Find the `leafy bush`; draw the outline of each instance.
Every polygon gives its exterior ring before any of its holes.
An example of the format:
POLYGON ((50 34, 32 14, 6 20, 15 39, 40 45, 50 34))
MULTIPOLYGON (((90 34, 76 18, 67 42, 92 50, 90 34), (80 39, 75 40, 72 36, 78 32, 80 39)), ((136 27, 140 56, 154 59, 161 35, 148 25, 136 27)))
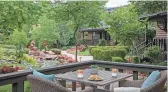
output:
POLYGON ((61 54, 61 50, 54 48, 50 50, 56 54, 61 54))
POLYGON ((1 45, 2 48, 11 49, 16 49, 16 46, 14 45, 1 45))
POLYGON ((91 54, 92 52, 92 48, 96 48, 98 46, 89 46, 88 49, 90 54, 93 55, 91 54))
POLYGON ((135 63, 139 63, 139 57, 137 56, 132 56, 134 64, 135 63))
POLYGON ((112 61, 117 62, 124 62, 124 60, 120 57, 112 57, 112 61))
POLYGON ((147 49, 144 53, 145 56, 150 58, 155 61, 158 60, 161 55, 161 49, 157 46, 153 46, 148 48, 147 49))
POLYGON ((112 56, 117 57, 119 57, 124 58, 127 53, 127 50, 123 48, 121 49, 122 48, 118 49, 117 47, 113 46, 109 47, 111 46, 106 47, 108 46, 99 46, 101 47, 98 46, 96 47, 90 47, 89 50, 90 48, 90 53, 93 57, 94 59, 99 60, 111 60, 111 58, 112 56))
POLYGON ((37 66, 37 62, 36 59, 35 59, 32 57, 25 54, 23 54, 23 58, 22 56, 21 61, 25 61, 35 67, 37 66))
POLYGON ((107 44, 106 40, 104 39, 100 39, 98 45, 99 46, 106 46, 107 44))

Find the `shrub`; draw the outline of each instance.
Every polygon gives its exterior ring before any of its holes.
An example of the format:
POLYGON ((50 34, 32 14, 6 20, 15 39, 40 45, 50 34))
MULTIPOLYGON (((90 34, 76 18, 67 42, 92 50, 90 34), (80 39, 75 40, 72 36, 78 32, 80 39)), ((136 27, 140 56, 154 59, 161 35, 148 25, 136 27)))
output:
POLYGON ((139 63, 139 57, 137 56, 132 56, 134 64, 135 63, 139 63))
POLYGON ((2 48, 11 49, 16 49, 16 46, 14 45, 1 45, 2 48))
POLYGON ((104 39, 100 39, 98 45, 99 46, 106 46, 107 44, 106 40, 104 39))
POLYGON ((90 48, 90 53, 93 57, 94 59, 99 60, 111 60, 111 58, 112 56, 117 57, 119 57, 124 58, 127 53, 126 49, 111 48, 110 46, 110 48, 105 46, 106 47, 100 46, 101 47, 98 46, 96 47, 94 47, 90 48))
POLYGON ((35 60, 33 57, 32 57, 25 54, 22 55, 24 56, 20 59, 23 61, 25 61, 33 66, 36 66, 37 64, 36 58, 35 60))
POLYGON ((144 53, 145 56, 151 58, 153 60, 158 60, 161 55, 161 51, 159 47, 157 46, 153 46, 148 48, 147 49, 144 53))
POLYGON ((124 62, 124 60, 120 57, 112 57, 112 61, 117 62, 124 62))
POLYGON ((126 49, 113 49, 112 52, 113 52, 112 56, 118 56, 122 58, 124 58, 127 53, 126 49))
POLYGON ((89 52, 92 56, 91 52, 92 54, 92 49, 98 47, 96 46, 89 46, 88 48, 89 50, 89 52))
POLYGON ((56 54, 61 54, 61 50, 54 48, 50 50, 56 54))

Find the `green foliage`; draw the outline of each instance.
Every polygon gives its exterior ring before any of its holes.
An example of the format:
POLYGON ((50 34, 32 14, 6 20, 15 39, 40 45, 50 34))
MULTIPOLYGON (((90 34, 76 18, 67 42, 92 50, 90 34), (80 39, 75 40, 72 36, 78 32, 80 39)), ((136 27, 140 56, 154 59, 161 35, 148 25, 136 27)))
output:
POLYGON ((127 51, 128 50, 124 49, 125 46, 117 47, 118 46, 99 46, 101 47, 98 46, 96 47, 92 47, 92 49, 90 49, 90 52, 92 53, 90 53, 93 57, 95 60, 111 60, 111 58, 112 56, 117 57, 119 57, 124 58, 127 53, 127 51), (120 47, 124 47, 122 48, 120 47))
POLYGON ((3 49, 0 45, 0 61, 3 57, 3 53, 4 55, 3 50, 3 49))
POLYGON ((14 49, 2 48, 0 45, 0 59, 5 60, 16 60, 16 50, 14 49))
POLYGON ((56 54, 61 54, 61 50, 60 50, 56 48, 51 48, 53 49, 49 49, 56 54))
POLYGON ((104 39, 100 39, 98 45, 99 46, 106 46, 107 44, 106 40, 104 39))
MULTIPOLYGON (((1 12, 0 15, 0 20, 2 20, 1 23, 0 28, 4 34, 8 35, 11 34, 14 29, 17 29, 22 30, 24 24, 25 25, 31 25, 36 23, 38 19, 40 14, 41 14, 41 8, 40 4, 36 4, 32 2, 34 1, 25 1, 27 2, 19 1, 1 1, 0 4, 1 9, 0 12, 1 12)), ((31 26, 28 27, 28 28, 29 29, 31 26)))
POLYGON ((158 65, 163 66, 167 66, 167 62, 163 62, 162 60, 162 62, 155 64, 158 65))
POLYGON ((31 40, 35 40, 35 41, 37 45, 40 49, 44 48, 42 43, 46 40, 48 45, 49 46, 50 46, 54 43, 55 43, 56 40, 60 38, 59 31, 57 27, 55 22, 52 20, 48 19, 44 16, 42 17, 41 17, 39 21, 40 25, 39 27, 34 28, 31 32, 31 40))
POLYGON ((112 57, 112 61, 117 62, 124 62, 123 58, 119 57, 112 57))
POLYGON ((25 61, 35 67, 39 67, 38 66, 36 59, 35 59, 32 57, 25 54, 23 54, 23 58, 22 56, 21 61, 25 61))
POLYGON ((16 49, 16 46, 14 45, 8 45, 2 44, 1 46, 2 48, 11 49, 16 49))
POLYGON ((144 53, 145 56, 150 58, 155 61, 159 60, 159 58, 161 55, 161 48, 160 50, 159 46, 154 46, 147 48, 147 49, 144 53))
POLYGON ((96 46, 89 46, 88 49, 90 54, 92 55, 92 49, 98 47, 96 46))
POLYGON ((11 44, 16 46, 16 47, 22 44, 25 45, 27 44, 28 40, 26 33, 23 31, 19 32, 21 31, 16 30, 13 32, 14 33, 9 36, 9 41, 7 41, 11 44))
MULTIPOLYGON (((65 4, 57 5, 54 7, 47 10, 51 12, 48 13, 49 18, 53 19, 57 22, 64 21, 62 22, 70 23, 70 26, 68 26, 68 30, 69 29, 73 30, 73 35, 72 33, 73 38, 72 39, 76 41, 75 38, 77 31, 82 28, 94 27, 98 26, 98 24, 101 20, 100 15, 103 10, 104 12, 104 8, 101 6, 105 4, 105 2, 97 1, 91 1, 93 2, 87 1, 70 1, 65 4)), ((70 35, 67 35, 63 37, 69 36, 70 35)))
POLYGON ((98 68, 98 66, 96 65, 93 65, 89 66, 89 68, 98 68))
POLYGON ((134 6, 130 4, 131 5, 121 7, 115 10, 109 14, 104 15, 103 18, 105 20, 106 24, 110 25, 110 27, 107 31, 113 38, 115 40, 118 42, 120 42, 120 44, 130 46, 134 45, 134 44, 138 38, 139 37, 143 34, 145 27, 145 23, 143 23, 139 21, 139 17, 137 13, 134 9, 134 6))
POLYGON ((125 56, 125 58, 123 58, 129 62, 128 59, 129 59, 132 64, 132 62, 135 63, 139 63, 139 57, 137 56, 125 56))
POLYGON ((24 48, 26 45, 28 41, 28 39, 26 33, 23 31, 19 32, 21 31, 16 30, 13 32, 14 33, 10 35, 9 38, 8 43, 16 46, 16 56, 18 57, 22 57, 22 56, 24 52, 24 48))
POLYGON ((135 8, 138 12, 139 14, 143 14, 156 13, 162 11, 166 11, 167 9, 167 1, 163 1, 165 0, 161 1, 157 0, 159 1, 131 1, 132 4, 134 4, 135 8))

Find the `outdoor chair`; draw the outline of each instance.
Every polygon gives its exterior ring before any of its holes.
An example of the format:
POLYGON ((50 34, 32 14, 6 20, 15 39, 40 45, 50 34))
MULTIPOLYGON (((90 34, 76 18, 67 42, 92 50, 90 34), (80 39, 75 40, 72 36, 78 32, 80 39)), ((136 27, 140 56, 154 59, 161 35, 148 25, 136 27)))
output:
MULTIPOLYGON (((146 88, 142 89, 140 89, 140 92, 164 92, 164 87, 167 80, 167 70, 163 71, 161 71, 161 75, 159 79, 152 85, 146 88)), ((136 80, 132 81, 128 80, 123 80, 125 81, 121 81, 120 86, 121 87, 135 87, 140 88, 144 81, 145 80, 136 80)))
MULTIPOLYGON (((61 85, 57 82, 55 82, 41 78, 37 76, 29 75, 28 74, 27 78, 30 83, 30 84, 32 91, 33 92, 74 92, 72 91, 67 89, 61 85)), ((77 91, 75 92, 93 92, 93 88, 89 87, 85 87, 87 88, 85 90, 77 91)))

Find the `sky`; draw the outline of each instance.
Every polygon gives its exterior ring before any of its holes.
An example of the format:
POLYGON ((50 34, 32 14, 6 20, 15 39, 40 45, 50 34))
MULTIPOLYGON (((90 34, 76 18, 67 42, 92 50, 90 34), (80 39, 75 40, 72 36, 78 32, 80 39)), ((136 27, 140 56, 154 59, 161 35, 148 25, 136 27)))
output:
POLYGON ((127 5, 129 0, 109 0, 106 4, 105 6, 108 7, 116 7, 120 6, 127 5))

